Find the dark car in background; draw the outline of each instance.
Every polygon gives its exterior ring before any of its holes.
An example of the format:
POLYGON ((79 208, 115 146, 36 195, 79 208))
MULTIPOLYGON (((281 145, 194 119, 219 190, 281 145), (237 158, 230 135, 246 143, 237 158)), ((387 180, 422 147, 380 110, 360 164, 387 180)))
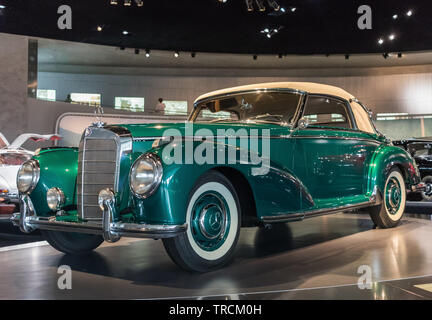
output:
POLYGON ((432 201, 432 137, 425 137, 423 138, 415 138, 396 141, 393 141, 393 144, 402 148, 408 151, 412 156, 415 160, 421 175, 422 181, 426 186, 425 190, 418 193, 413 193, 410 195, 411 199, 409 200, 415 200, 432 201))

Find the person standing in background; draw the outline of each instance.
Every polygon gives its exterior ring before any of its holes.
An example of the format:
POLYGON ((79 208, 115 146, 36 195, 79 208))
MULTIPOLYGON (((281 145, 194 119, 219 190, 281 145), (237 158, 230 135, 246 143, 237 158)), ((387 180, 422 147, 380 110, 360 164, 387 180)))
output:
POLYGON ((158 104, 156 105, 155 112, 164 114, 165 112, 165 110, 166 106, 164 102, 163 104, 163 98, 159 98, 158 100, 158 104))

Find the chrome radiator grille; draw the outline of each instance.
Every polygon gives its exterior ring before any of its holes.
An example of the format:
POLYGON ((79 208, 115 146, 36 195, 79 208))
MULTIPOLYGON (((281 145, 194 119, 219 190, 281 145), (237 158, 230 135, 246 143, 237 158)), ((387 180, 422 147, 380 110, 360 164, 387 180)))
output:
MULTIPOLYGON (((99 138, 97 134, 93 137, 91 135, 82 139, 80 143, 79 150, 77 185, 77 203, 78 213, 81 218, 89 220, 97 220, 102 218, 102 213, 98 203, 98 194, 101 189, 106 188, 110 188, 116 191, 116 182, 118 175, 118 147, 116 141, 117 136, 113 133, 109 132, 112 136, 111 138, 107 137, 99 138)), ((100 129, 104 131, 106 136, 106 130, 100 129)))

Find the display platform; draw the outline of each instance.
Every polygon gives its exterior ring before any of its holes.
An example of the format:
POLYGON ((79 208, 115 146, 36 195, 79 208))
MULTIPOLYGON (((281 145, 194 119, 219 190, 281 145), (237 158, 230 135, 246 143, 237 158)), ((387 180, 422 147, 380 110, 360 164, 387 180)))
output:
POLYGON ((161 241, 149 240, 123 239, 114 244, 104 244, 91 255, 83 257, 72 257, 61 254, 43 242, 0 248, 1 271, 0 280, 0 299, 159 299, 164 298, 211 299, 432 299, 432 292, 427 290, 432 287, 432 244, 431 240, 432 221, 412 215, 407 216, 396 229, 376 230, 367 215, 341 213, 288 224, 277 225, 271 230, 254 228, 242 230, 234 261, 224 269, 204 274, 192 274, 181 270, 167 257, 161 241), (67 265, 72 268, 72 290, 60 290, 57 285, 59 277, 58 266, 67 265), (361 274, 357 273, 360 266, 369 266, 372 273, 372 289, 360 289, 357 284, 361 274))

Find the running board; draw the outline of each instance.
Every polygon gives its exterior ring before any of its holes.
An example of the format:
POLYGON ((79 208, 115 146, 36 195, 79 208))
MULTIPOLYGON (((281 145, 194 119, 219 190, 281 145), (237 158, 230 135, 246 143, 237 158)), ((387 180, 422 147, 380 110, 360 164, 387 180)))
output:
POLYGON ((364 202, 360 203, 347 205, 336 207, 320 209, 298 213, 290 214, 286 214, 271 216, 264 216, 261 218, 264 223, 277 223, 298 221, 319 216, 331 214, 343 211, 350 210, 359 209, 372 206, 379 205, 382 203, 382 200, 379 192, 374 192, 369 201, 364 202))

